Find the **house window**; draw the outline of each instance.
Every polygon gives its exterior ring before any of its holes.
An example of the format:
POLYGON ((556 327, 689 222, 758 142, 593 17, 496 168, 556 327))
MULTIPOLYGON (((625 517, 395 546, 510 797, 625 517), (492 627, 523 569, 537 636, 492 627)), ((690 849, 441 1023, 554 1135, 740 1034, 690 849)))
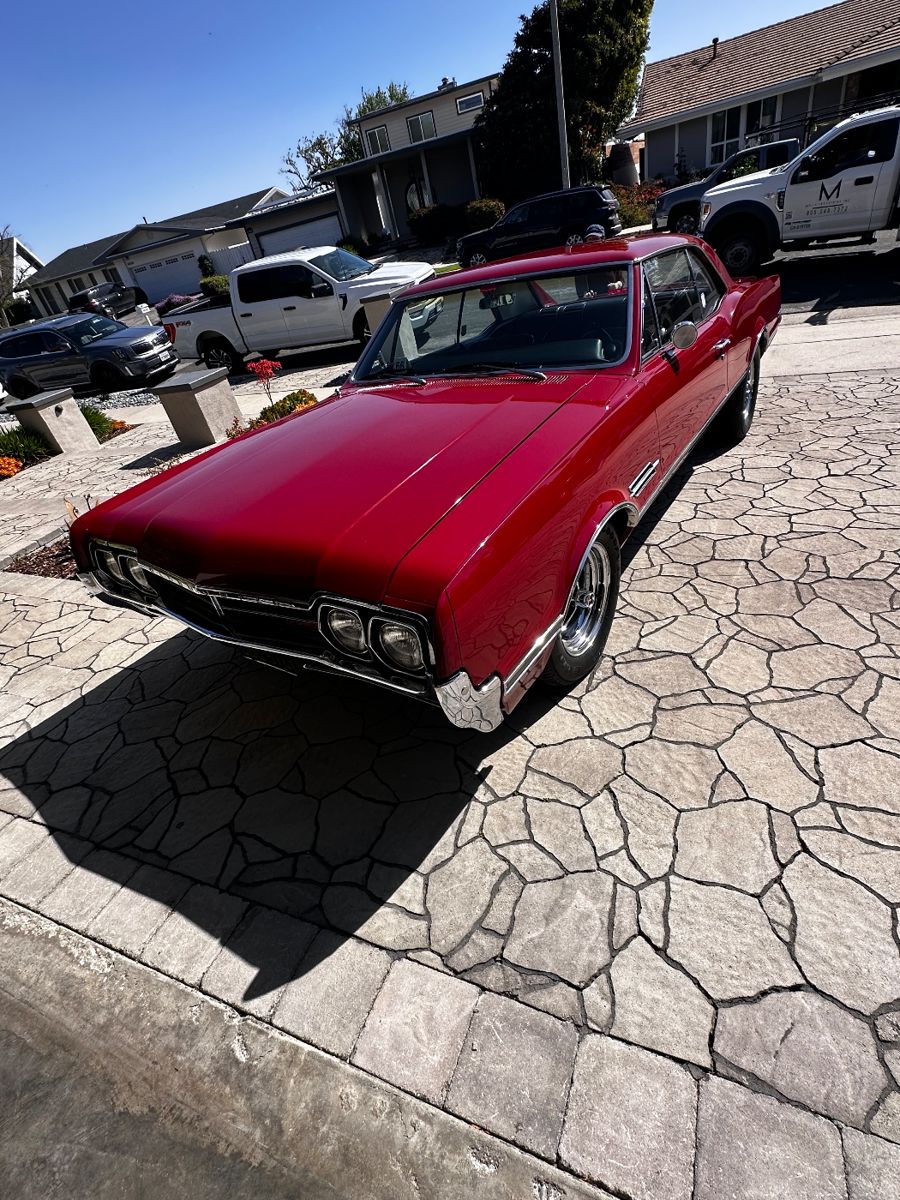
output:
POLYGON ((88 275, 91 285, 96 285, 97 281, 93 273, 89 272, 88 275))
POLYGON ((435 124, 432 112, 429 111, 407 118, 410 143, 416 143, 435 138, 436 134, 435 124))
POLYGON ((73 294, 85 289, 85 285, 82 277, 75 277, 69 281, 73 294))
POLYGON ((751 144, 760 144, 774 140, 773 128, 776 124, 777 110, 777 97, 773 96, 747 104, 746 112, 746 140, 751 144))
POLYGON ((735 107, 713 114, 710 118, 710 165, 720 163, 740 148, 741 107, 735 107))
POLYGON ((457 110, 460 115, 471 111, 481 110, 484 106, 484 98, 483 94, 480 90, 479 92, 458 98, 456 102, 457 110))
POLYGON ((373 155, 386 152, 390 149, 390 144, 386 126, 382 125, 374 128, 367 131, 367 136, 369 149, 369 153, 373 155))

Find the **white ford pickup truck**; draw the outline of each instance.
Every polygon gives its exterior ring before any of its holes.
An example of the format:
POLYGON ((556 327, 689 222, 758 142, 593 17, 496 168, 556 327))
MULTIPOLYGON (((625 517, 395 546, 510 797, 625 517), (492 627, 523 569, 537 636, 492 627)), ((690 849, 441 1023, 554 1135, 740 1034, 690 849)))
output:
POLYGON ((377 266, 344 250, 329 245, 278 254, 246 263, 230 272, 230 296, 186 305, 167 314, 164 325, 181 359, 202 359, 207 367, 224 367, 238 372, 248 351, 274 354, 282 350, 355 339, 364 344, 370 334, 362 300, 399 289, 434 276, 433 266, 423 262, 392 262, 377 266))
POLYGON ((745 176, 709 189, 702 197, 700 233, 717 251, 733 275, 751 274, 779 248, 790 251, 807 249, 811 243, 855 237, 871 242, 878 230, 898 227, 898 192, 900 188, 900 105, 852 116, 832 128, 786 165, 745 176))

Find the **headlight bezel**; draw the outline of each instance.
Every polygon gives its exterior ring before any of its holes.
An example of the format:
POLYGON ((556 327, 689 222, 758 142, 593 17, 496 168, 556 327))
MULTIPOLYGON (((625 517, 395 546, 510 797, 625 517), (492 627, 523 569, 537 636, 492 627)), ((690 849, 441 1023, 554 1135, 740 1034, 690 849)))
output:
POLYGON ((135 547, 95 540, 91 545, 90 552, 93 564, 102 581, 114 592, 120 591, 123 587, 145 598, 155 596, 156 592, 149 580, 139 559, 137 551, 135 547))
POLYGON ((355 658, 368 658, 370 654, 370 647, 365 620, 357 610, 349 605, 335 604, 321 605, 319 612, 319 630, 323 637, 341 654, 348 654, 355 658), (361 634, 361 646, 357 649, 343 642, 335 631, 331 619, 335 616, 347 616, 357 623, 361 634))
POLYGON ((424 678, 434 669, 435 661, 427 618, 421 614, 385 608, 364 602, 325 595, 319 599, 317 621, 320 635, 333 651, 356 660, 367 661, 393 674, 398 673, 411 678, 424 678), (354 650, 344 644, 336 637, 329 621, 329 616, 336 611, 351 614, 360 622, 365 632, 365 649, 354 650), (385 627, 396 627, 415 640, 418 651, 418 662, 414 665, 410 659, 404 663, 392 657, 382 641, 382 632, 385 627))
POLYGON ((411 675, 420 675, 425 671, 426 665, 425 649, 418 631, 411 623, 394 619, 374 619, 370 624, 374 631, 371 642, 374 651, 379 658, 395 670, 400 670, 411 675), (417 662, 403 661, 392 654, 385 638, 385 633, 397 633, 410 639, 414 642, 417 653, 417 662))

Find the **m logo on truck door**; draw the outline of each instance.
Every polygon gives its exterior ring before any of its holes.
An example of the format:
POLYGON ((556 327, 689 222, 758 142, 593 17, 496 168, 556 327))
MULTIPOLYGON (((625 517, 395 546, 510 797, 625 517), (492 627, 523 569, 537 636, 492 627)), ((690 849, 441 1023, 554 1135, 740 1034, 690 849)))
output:
POLYGON ((819 203, 833 201, 839 199, 842 180, 839 179, 833 190, 829 192, 824 182, 820 185, 819 203))

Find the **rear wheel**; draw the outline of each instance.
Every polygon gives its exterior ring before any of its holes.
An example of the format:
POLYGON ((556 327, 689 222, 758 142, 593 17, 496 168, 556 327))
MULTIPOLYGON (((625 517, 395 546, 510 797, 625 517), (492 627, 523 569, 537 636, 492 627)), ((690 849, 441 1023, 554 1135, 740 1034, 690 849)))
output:
POLYGON ((6 385, 7 392, 15 399, 27 399, 36 394, 39 389, 28 381, 23 379, 16 378, 9 381, 6 385))
POLYGON ((753 274, 757 272, 763 260, 764 254, 764 240, 760 232, 751 225, 747 227, 733 227, 712 238, 712 243, 730 273, 735 276, 753 274))
POLYGON ((585 241, 583 235, 577 232, 572 232, 565 238, 565 245, 569 247, 581 244, 585 241))
POLYGON ((462 265, 465 267, 475 267, 484 265, 488 262, 486 253, 482 247, 476 247, 470 251, 466 252, 462 265))
POLYGON ((206 367, 210 370, 224 368, 231 374, 238 374, 244 369, 243 357, 224 339, 212 339, 204 343, 201 352, 201 356, 206 367))
POLYGON ((755 411, 759 382, 760 353, 757 349, 753 355, 744 378, 725 403, 717 422, 716 433, 718 439, 723 446, 735 445, 747 435, 751 426, 755 411))
POLYGON ((359 343, 362 348, 367 344, 371 336, 371 332, 367 315, 364 309, 361 309, 354 320, 353 330, 355 338, 359 343))
POLYGON ((620 551, 618 539, 611 530, 605 529, 594 541, 581 567, 571 590, 561 629, 542 677, 544 683, 556 689, 567 689, 590 675, 601 657, 613 618, 618 595, 620 575, 620 551))

